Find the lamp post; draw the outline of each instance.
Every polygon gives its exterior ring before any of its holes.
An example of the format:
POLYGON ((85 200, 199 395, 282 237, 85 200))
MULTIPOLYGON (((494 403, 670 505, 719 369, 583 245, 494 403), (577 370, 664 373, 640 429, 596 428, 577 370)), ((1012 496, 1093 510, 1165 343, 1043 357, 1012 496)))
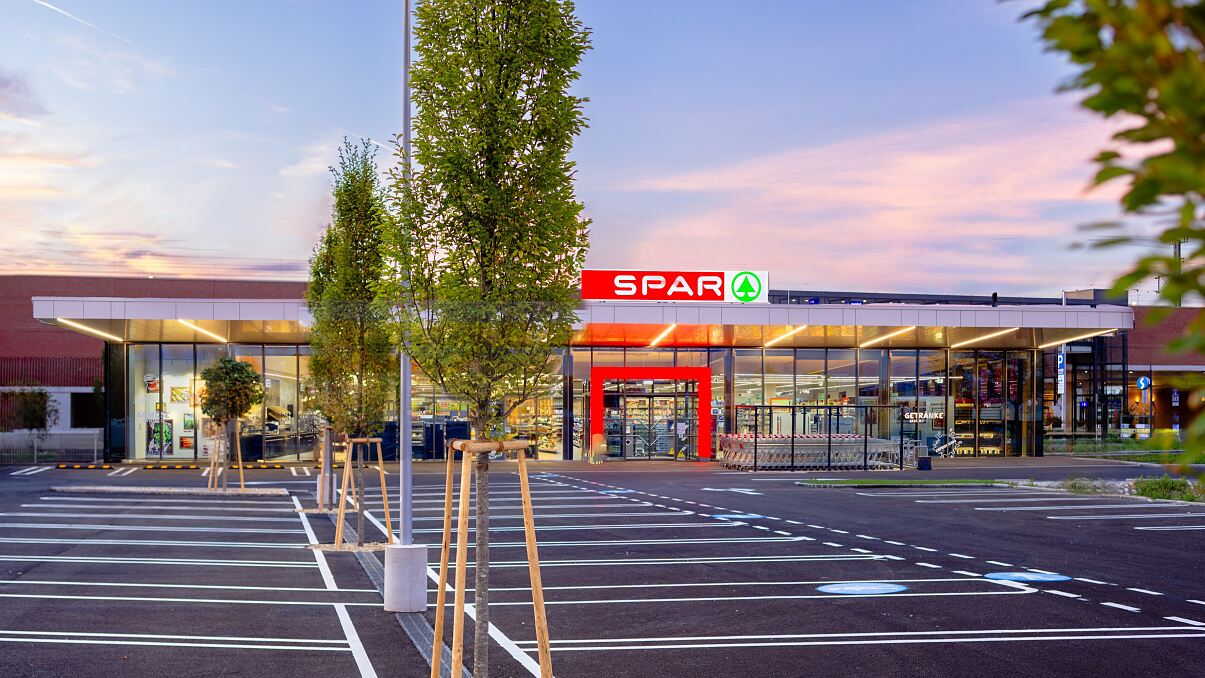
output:
MULTIPOLYGON (((384 607, 387 612, 423 613, 427 608, 427 545, 413 544, 412 527, 411 373, 410 362, 403 346, 398 349, 399 375, 398 429, 399 433, 399 490, 398 505, 400 509, 398 543, 387 547, 385 553, 384 607)), ((404 61, 403 84, 403 175, 406 181, 410 180, 411 124, 411 106, 410 85, 412 0, 404 0, 404 61)))

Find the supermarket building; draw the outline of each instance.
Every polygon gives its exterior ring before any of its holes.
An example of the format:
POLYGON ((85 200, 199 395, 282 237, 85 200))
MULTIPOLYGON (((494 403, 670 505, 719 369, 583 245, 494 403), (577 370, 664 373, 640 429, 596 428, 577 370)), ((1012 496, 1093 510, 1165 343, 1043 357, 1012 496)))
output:
MULTIPOLYGON (((570 344, 553 357, 558 384, 514 412, 508 424, 514 433, 534 440, 542 458, 581 459, 593 436, 602 435, 609 455, 629 459, 712 459, 724 433, 819 435, 850 433, 888 440, 906 438, 929 450, 955 442, 958 455, 1035 456, 1043 454, 1047 429, 1099 433, 1142 429, 1132 411, 1154 392, 1138 393, 1127 359, 1127 336, 1134 328, 1134 310, 1095 291, 1047 298, 844 293, 771 289, 764 271, 585 271, 577 323, 570 344)), ((302 386, 308 373, 308 313, 302 299, 304 283, 128 280, 72 287, 120 294, 32 294, 32 315, 47 332, 68 331, 98 344, 104 395, 103 430, 107 460, 193 460, 212 449, 197 402, 201 370, 225 354, 250 363, 265 377, 265 403, 243 417, 244 448, 251 457, 287 461, 313 458, 318 419, 308 406, 302 386)), ((443 431, 455 431, 466 410, 415 370, 410 408, 415 456, 431 452, 443 431)), ((397 425, 385 434, 396 450, 397 425)))

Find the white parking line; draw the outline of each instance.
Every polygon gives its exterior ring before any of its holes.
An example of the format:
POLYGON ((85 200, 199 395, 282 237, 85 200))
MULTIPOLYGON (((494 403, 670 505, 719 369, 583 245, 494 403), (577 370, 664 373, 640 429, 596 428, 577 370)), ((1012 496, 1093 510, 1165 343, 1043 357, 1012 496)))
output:
MULTIPOLYGON (((743 524, 736 522, 714 522, 716 523, 652 524, 619 524, 559 526, 553 525, 537 525, 534 530, 541 531, 622 530, 667 529, 705 528, 728 528, 737 527, 743 524)), ((489 532, 523 532, 526 528, 522 526, 511 526, 497 527, 490 525, 489 532)), ((414 534, 436 534, 444 532, 439 528, 414 529, 414 534)), ((476 528, 470 528, 469 533, 476 533, 476 528)), ((457 534, 457 530, 453 527, 452 534, 457 534)))
POLYGON ((60 513, 48 512, 44 513, 26 512, 0 512, 0 516, 10 517, 39 518, 91 518, 100 520, 121 519, 148 520, 203 520, 226 521, 263 522, 293 522, 292 518, 254 517, 228 516, 199 516, 194 514, 180 515, 112 514, 98 515, 94 513, 60 513))
POLYGON ((1135 607, 1112 602, 1102 602, 1101 605, 1123 610, 1131 612, 1139 612, 1140 608, 1135 607))
POLYGON ((107 564, 147 564, 205 566, 280 568, 317 568, 314 564, 292 561, 260 560, 223 560, 176 558, 84 556, 18 555, 4 554, 0 556, 0 561, 11 562, 74 563, 107 564))
POLYGON ((1168 509, 1170 504, 1141 504, 1132 502, 1124 504, 1080 505, 1060 506, 1035 506, 1013 507, 977 507, 973 510, 982 511, 1033 511, 1086 510, 1109 509, 1168 509))
MULTIPOLYGON (((737 601, 782 600, 846 600, 856 598, 888 598, 984 596, 1009 595, 1022 595, 1034 592, 1038 589, 1020 590, 1011 589, 1006 591, 996 590, 961 592, 941 592, 923 593, 919 592, 878 594, 822 594, 747 596, 691 597, 619 599, 545 600, 545 605, 620 605, 650 603, 711 603, 737 601)), ((519 606, 530 607, 532 603, 528 600, 498 602, 491 600, 489 606, 519 606)), ((452 605, 454 601, 448 601, 446 605, 452 605)), ((975 581, 967 579, 962 581, 975 581)))
POLYGON ((941 569, 941 566, 924 562, 917 562, 916 565, 923 567, 934 569, 941 569))
POLYGON ((46 594, 22 594, 0 593, 0 598, 9 598, 55 600, 90 600, 107 601, 152 602, 257 605, 310 606, 365 606, 380 607, 381 602, 349 602, 333 603, 325 601, 303 601, 223 599, 182 598, 132 596, 97 596, 46 594))
MULTIPOLYGON (((75 504, 57 504, 43 503, 41 504, 21 504, 20 508, 56 508, 122 510, 178 510, 183 507, 171 505, 153 505, 145 504, 129 505, 111 504, 107 505, 75 504)), ((196 506, 188 508, 199 511, 221 511, 295 513, 296 509, 286 508, 240 507, 227 507, 215 506, 211 507, 196 506)), ((99 517, 108 517, 94 514, 87 514, 99 517)), ((48 515, 40 513, 36 515, 48 515)))
POLYGON ((1171 513, 1167 514, 1140 514, 1118 515, 1086 515, 1064 516, 1046 516, 1047 519, 1058 520, 1107 520, 1130 519, 1174 518, 1198 517, 1205 516, 1205 513, 1171 513))
MULTIPOLYGON (((1205 633, 1181 626, 1162 627, 1134 627, 960 630, 956 631, 920 631, 729 636, 691 636, 676 638, 647 638, 560 639, 551 641, 553 651, 615 651, 716 648, 725 647, 782 647, 854 645, 1053 641, 1164 638, 1205 638, 1205 633)), ((535 652, 534 641, 523 641, 531 652, 535 652)))
MULTIPOLYGON (((7 528, 34 529, 59 529, 101 531, 120 531, 124 532, 135 531, 164 532, 200 532, 245 533, 264 534, 266 529, 260 528, 215 527, 183 526, 169 526, 161 527, 157 526, 82 524, 32 523, 0 523, 0 529, 7 528)), ((270 533, 275 534, 300 534, 303 530, 292 530, 271 528, 270 533)))
POLYGON ((350 647, 358 669, 362 678, 376 678, 376 674, 347 611, 345 604, 339 604, 334 606, 337 615, 341 626, 350 647))
POLYGON ((241 504, 256 505, 260 506, 267 505, 292 506, 291 501, 268 498, 260 499, 229 499, 216 497, 211 499, 192 499, 156 497, 143 497, 133 496, 113 498, 109 497, 99 497, 41 496, 40 501, 58 502, 117 503, 125 502, 132 503, 170 503, 212 505, 241 504))
POLYGON ((1059 501, 1099 501, 1098 497, 1028 497, 1026 498, 984 498, 962 499, 936 499, 916 500, 916 503, 928 504, 979 503, 1017 503, 1036 502, 1059 501))
POLYGON ((359 593, 378 594, 377 589, 338 589, 303 587, 288 587, 233 585, 175 584, 128 582, 109 582, 54 581, 19 579, 0 580, 0 585, 9 585, 24 586, 28 585, 51 586, 70 586, 136 588, 208 589, 219 590, 275 591, 280 592, 320 592, 359 593))
POLYGON ((1205 622, 1200 621, 1176 616, 1167 616, 1169 617, 1164 617, 1165 619, 1195 626, 1205 626, 1205 622))
POLYGON ((236 542, 212 541, 135 540, 115 539, 68 539, 34 538, 0 537, 0 543, 41 544, 104 545, 168 546, 224 548, 289 549, 307 549, 306 543, 236 542))
POLYGON ((1205 525, 1188 525, 1184 526, 1139 526, 1132 528, 1136 530, 1153 531, 1180 531, 1205 530, 1205 525))
POLYGON ((1043 589, 1044 592, 1064 597, 1073 598, 1081 598, 1078 595, 1058 590, 1050 589, 1043 589))
MULTIPOLYGON (((762 582, 752 581, 730 582, 708 582, 686 583, 679 582, 648 584, 617 584, 561 586, 544 586, 542 590, 592 590, 637 589, 686 588, 717 587, 733 587, 808 586, 847 583, 865 583, 866 579, 838 580, 824 580, 778 581, 762 582)), ((874 582, 901 583, 966 582, 961 578, 931 578, 913 579, 906 578, 902 579, 875 579, 874 582)), ((510 592, 531 591, 530 587, 491 587, 491 592, 505 591, 510 592)), ((431 593, 436 588, 430 588, 431 593)))
POLYGON ((1165 594, 1158 592, 1141 588, 1127 587, 1127 590, 1144 594, 1156 596, 1162 596, 1165 594))
POLYGON ((8 474, 11 476, 29 476, 49 470, 54 467, 48 466, 32 466, 8 474))

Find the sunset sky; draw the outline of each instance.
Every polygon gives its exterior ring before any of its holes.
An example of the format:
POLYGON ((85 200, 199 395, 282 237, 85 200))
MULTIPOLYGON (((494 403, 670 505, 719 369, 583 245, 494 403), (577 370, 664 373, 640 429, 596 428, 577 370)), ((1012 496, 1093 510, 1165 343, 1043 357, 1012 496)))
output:
MULTIPOLYGON (((1058 57, 1043 54, 1032 27, 1015 21, 1028 3, 987 0, 850 1, 792 0, 578 0, 578 13, 594 35, 576 92, 589 98, 590 127, 575 146, 579 194, 593 220, 591 267, 769 270, 773 287, 949 293, 1044 293, 1106 284, 1136 252, 1071 250, 1083 223, 1116 217, 1115 191, 1085 192, 1090 157, 1107 142, 1110 126, 1076 110, 1074 97, 1052 93, 1069 70, 1058 57)), ((298 277, 329 212, 329 170, 343 136, 370 138, 386 145, 401 126, 402 1, 216 0, 185 2, 154 0, 4 0, 0 7, 0 232, 0 272, 298 277)))

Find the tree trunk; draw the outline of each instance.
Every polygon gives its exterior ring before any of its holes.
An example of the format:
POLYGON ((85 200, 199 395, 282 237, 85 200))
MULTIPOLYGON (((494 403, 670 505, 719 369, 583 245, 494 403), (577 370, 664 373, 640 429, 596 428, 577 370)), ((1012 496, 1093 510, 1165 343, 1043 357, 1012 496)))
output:
POLYGON ((232 448, 231 442, 232 438, 232 421, 227 421, 225 425, 225 434, 223 438, 220 452, 221 456, 221 468, 219 472, 222 476, 222 488, 224 492, 229 489, 229 461, 232 448))
POLYGON ((488 678, 489 618, 488 604, 489 592, 489 483, 488 477, 489 465, 489 454, 483 452, 478 455, 476 462, 476 515, 475 520, 476 574, 474 588, 474 602, 476 613, 476 620, 474 626, 474 668, 472 673, 474 678, 488 678))

